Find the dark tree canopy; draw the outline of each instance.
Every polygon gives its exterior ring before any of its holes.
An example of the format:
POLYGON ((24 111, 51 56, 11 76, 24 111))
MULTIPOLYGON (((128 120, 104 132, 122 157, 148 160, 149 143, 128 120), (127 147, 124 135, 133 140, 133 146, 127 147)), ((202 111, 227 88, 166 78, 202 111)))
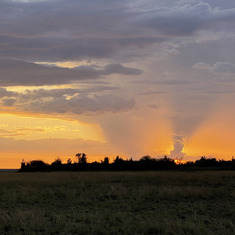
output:
POLYGON ((84 153, 76 153, 77 162, 72 163, 71 158, 67 159, 67 163, 62 163, 62 159, 58 158, 50 164, 45 163, 41 160, 34 160, 27 163, 22 159, 20 171, 80 171, 118 171, 132 171, 155 170, 195 170, 214 169, 235 170, 235 158, 229 161, 221 160, 218 161, 214 158, 207 158, 203 156, 198 160, 194 162, 190 162, 176 164, 174 160, 166 156, 157 159, 150 156, 146 155, 137 160, 130 159, 126 160, 118 156, 116 156, 111 164, 108 157, 104 157, 104 159, 100 162, 96 162, 87 163, 87 155, 84 153))

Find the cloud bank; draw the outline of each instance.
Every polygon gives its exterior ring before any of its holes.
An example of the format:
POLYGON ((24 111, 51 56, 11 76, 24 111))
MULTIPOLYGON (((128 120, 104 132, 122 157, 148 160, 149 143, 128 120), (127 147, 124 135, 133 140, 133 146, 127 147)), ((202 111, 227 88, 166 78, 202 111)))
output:
POLYGON ((101 0, 97 1, 86 0, 86 2, 79 0, 75 1, 71 0, 47 1, 10 1, 4 0, 0 2, 0 46, 0 56, 3 58, 15 58, 32 61, 51 61, 78 60, 82 58, 113 58, 124 53, 126 50, 130 51, 139 51, 138 56, 140 56, 142 50, 147 47, 165 42, 181 40, 186 40, 201 31, 220 32, 228 31, 234 35, 234 30, 235 8, 230 0, 230 8, 225 8, 226 4, 213 5, 210 1, 164 1, 163 3, 159 1, 151 1, 145 4, 138 4, 142 1, 120 1, 122 2, 101 0))
POLYGON ((110 94, 102 95, 94 95, 90 98, 88 94, 77 89, 60 89, 44 90, 44 89, 29 91, 29 90, 24 93, 14 92, 8 91, 4 88, 0 88, 0 95, 3 106, 9 106, 18 110, 36 113, 44 113, 48 114, 59 113, 65 113, 82 114, 86 113, 107 112, 114 112, 127 111, 133 108, 135 104, 134 99, 122 97, 110 94))
MULTIPOLYGON (((88 123, 94 123, 102 129, 110 148, 121 150, 129 155, 133 154, 160 153, 166 152, 174 156, 189 157, 183 154, 196 152, 184 146, 190 138, 190 146, 196 146, 199 153, 201 147, 194 143, 205 133, 207 120, 212 120, 211 126, 217 125, 216 119, 210 118, 220 110, 234 110, 235 36, 235 0, 220 1, 204 0, 148 0, 119 1, 111 0, 39 0, 35 1, 11 0, 1 0, 0 5, 0 111, 4 113, 34 115, 69 117, 73 120, 82 120, 88 123), (72 66, 61 66, 71 62, 72 66), (197 138, 193 138, 197 132, 197 138)), ((0 128, 9 137, 13 134, 10 129, 0 128)), ((212 134, 206 130, 208 138, 212 134)), ((235 116, 233 111, 230 116, 235 116)), ((219 120, 225 120, 224 116, 219 120)))
POLYGON ((141 75, 141 70, 133 68, 126 67, 120 64, 107 64, 105 67, 97 69, 93 66, 81 66, 71 69, 67 68, 63 68, 47 66, 28 62, 13 60, 0 60, 0 74, 1 72, 0 81, 0 86, 34 86, 53 85, 68 84, 78 82, 80 81, 93 80, 100 78, 104 75, 108 76, 112 74, 131 75, 141 75))

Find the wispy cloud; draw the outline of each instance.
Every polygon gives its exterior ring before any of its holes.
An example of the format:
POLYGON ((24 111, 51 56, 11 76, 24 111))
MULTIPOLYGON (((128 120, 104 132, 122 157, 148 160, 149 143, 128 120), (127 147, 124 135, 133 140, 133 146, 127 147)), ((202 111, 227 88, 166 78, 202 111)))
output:
POLYGON ((235 72, 235 64, 228 62, 216 62, 216 63, 212 65, 205 63, 200 62, 200 63, 195 64, 193 67, 193 68, 198 69, 209 70, 215 73, 225 73, 234 74, 235 72))

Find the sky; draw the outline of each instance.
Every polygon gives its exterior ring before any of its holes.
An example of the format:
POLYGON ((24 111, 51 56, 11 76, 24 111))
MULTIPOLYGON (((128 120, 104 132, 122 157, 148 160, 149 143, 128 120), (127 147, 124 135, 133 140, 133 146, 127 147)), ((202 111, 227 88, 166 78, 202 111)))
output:
POLYGON ((118 155, 127 158, 138 159, 146 154, 155 157, 167 156, 185 160, 194 160, 201 156, 215 157, 219 159, 231 159, 235 152, 235 6, 234 0, 121 0, 0 0, 0 168, 19 168, 22 158, 26 161, 40 159, 49 163, 59 157, 64 161, 79 152, 87 153, 88 161, 99 161, 107 156, 111 158, 118 155))

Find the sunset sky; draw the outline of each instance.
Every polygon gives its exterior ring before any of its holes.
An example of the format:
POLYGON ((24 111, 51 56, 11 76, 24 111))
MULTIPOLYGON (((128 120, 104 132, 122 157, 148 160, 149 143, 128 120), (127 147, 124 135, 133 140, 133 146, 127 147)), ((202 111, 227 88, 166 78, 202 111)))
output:
POLYGON ((235 0, 229 0, 116 0, 0 0, 0 168, 19 168, 22 158, 26 161, 40 159, 50 163, 58 157, 65 161, 79 152, 86 152, 89 161, 100 160, 107 156, 113 157, 119 155, 128 158, 138 159, 144 155, 155 157, 166 155, 172 158, 181 158, 185 160, 194 160, 203 155, 216 157, 218 159, 231 159, 235 152, 235 0))

